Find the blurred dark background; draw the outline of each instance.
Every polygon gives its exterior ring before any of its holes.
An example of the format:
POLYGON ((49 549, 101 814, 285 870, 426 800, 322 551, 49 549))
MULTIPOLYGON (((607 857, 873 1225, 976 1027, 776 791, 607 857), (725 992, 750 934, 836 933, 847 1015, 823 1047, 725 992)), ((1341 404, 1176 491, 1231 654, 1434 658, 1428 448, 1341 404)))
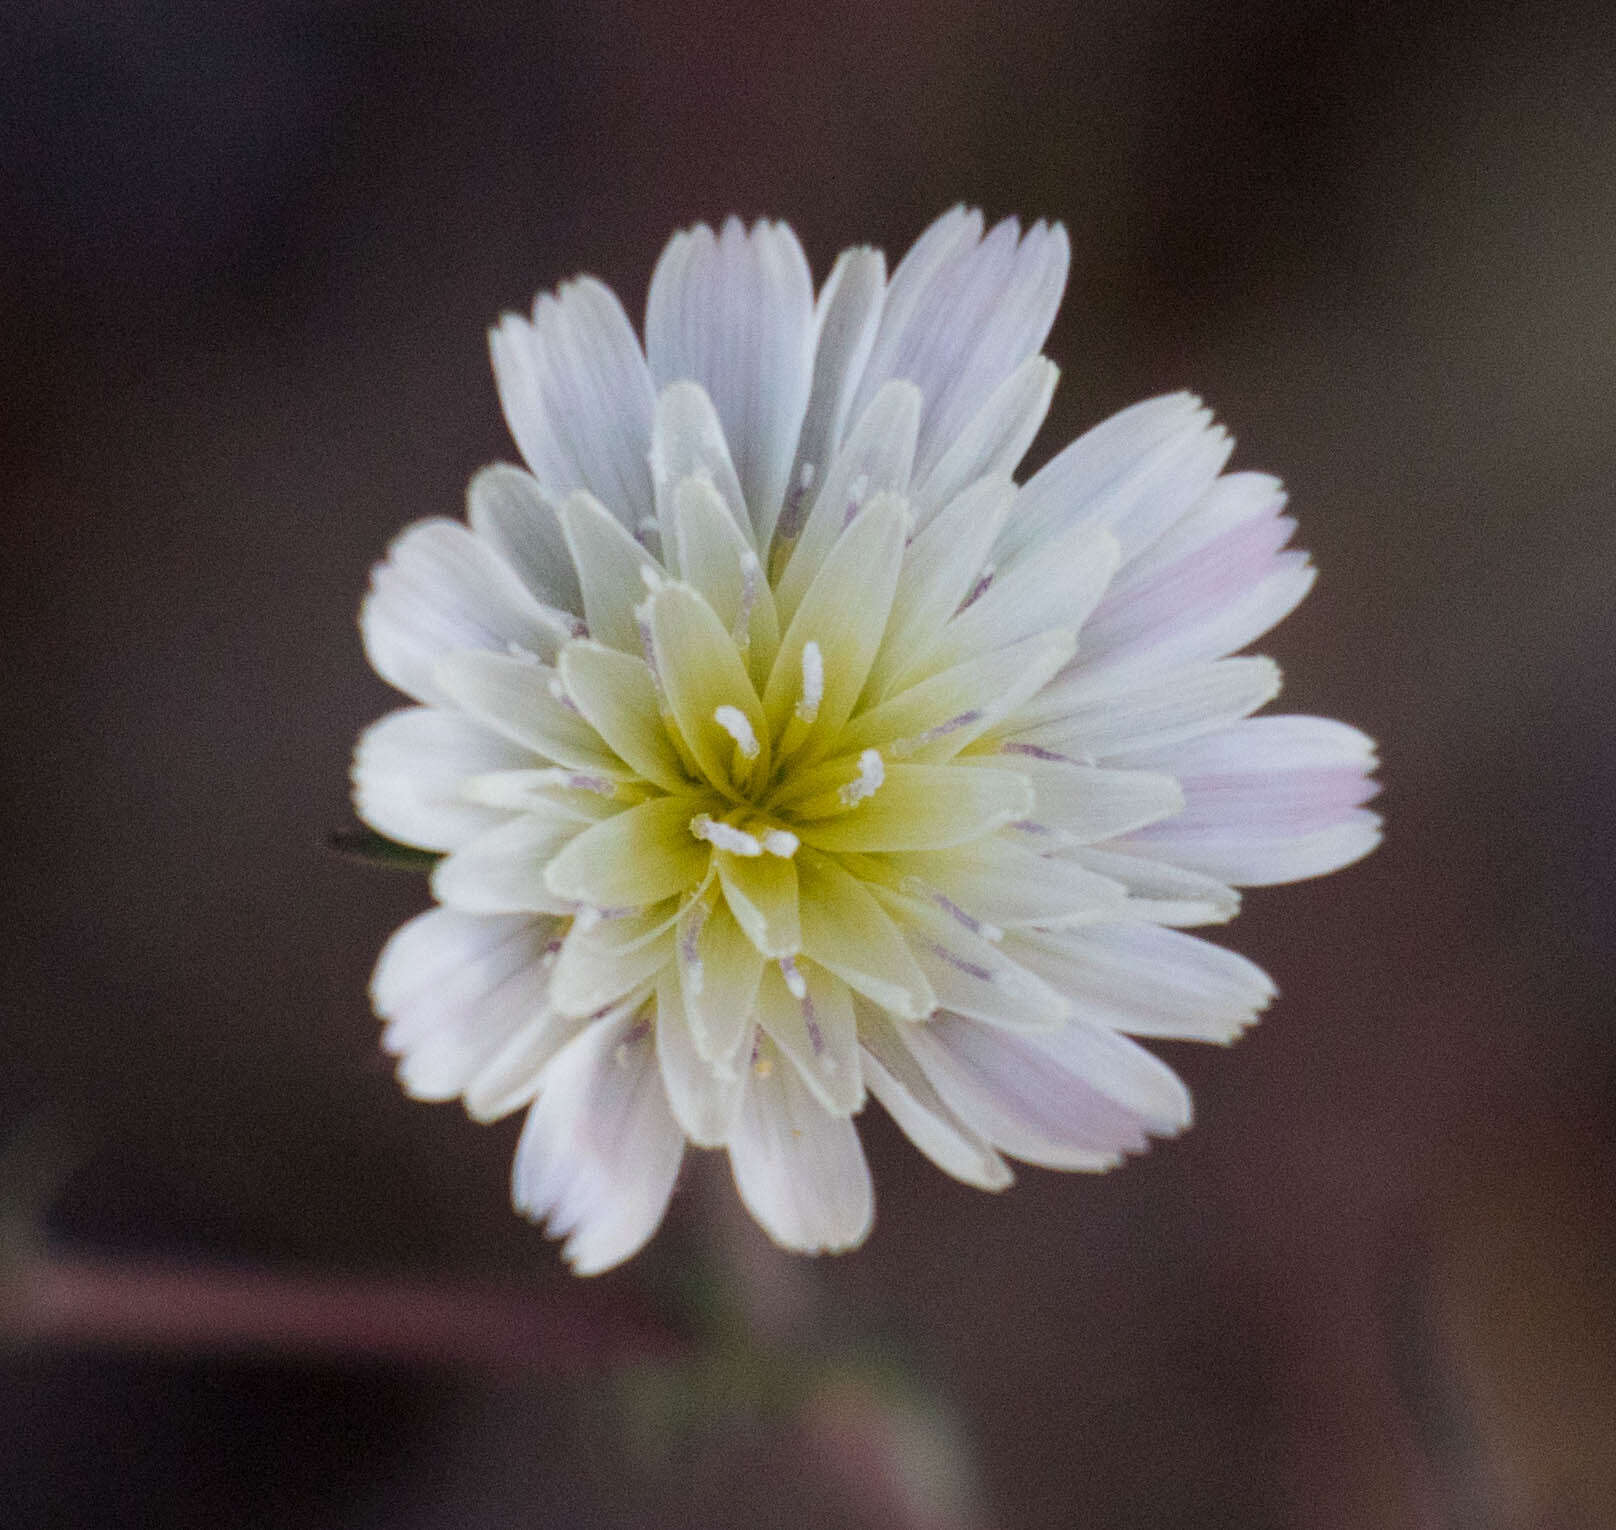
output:
MULTIPOLYGON (((1198 1097, 1197 1129, 1103 1180, 1028 1172, 999 1199, 945 1181, 873 1109, 865 1120, 881 1209, 867 1249, 797 1275, 734 1232, 810 1349, 823 1334, 886 1335, 969 1440, 988 1522, 1009 1529, 1584 1530, 1616 1525, 1616 814, 1616 429, 1616 32, 1601 7, 1146 3, 516 4, 21 1, 0 18, 0 331, 5 856, 0 1101, 7 1238, 98 1256, 321 1276, 494 1282, 584 1314, 637 1306, 666 1253, 583 1287, 505 1198, 515 1121, 490 1129, 398 1093, 363 994, 375 950, 425 890, 329 857, 321 838, 346 819, 346 759, 358 728, 395 703, 362 662, 353 616, 370 564, 407 520, 457 510, 476 466, 512 455, 487 371, 485 326, 578 269, 603 276, 635 314, 667 233, 732 211, 788 218, 822 277, 841 245, 874 241, 895 256, 950 203, 1067 222, 1074 272, 1049 349, 1064 376, 1038 457, 1122 404, 1183 385, 1204 393, 1241 440, 1235 463, 1283 475, 1323 578, 1301 611, 1263 644, 1287 669, 1286 708, 1346 717, 1383 741, 1389 840, 1369 862, 1325 882, 1254 893, 1226 938, 1276 975, 1282 1002, 1231 1052, 1167 1048, 1198 1097)), ((225 1356, 57 1337, 0 1353, 0 1526, 851 1526, 881 1523, 781 1420, 740 1410, 669 1464, 632 1451, 605 1386, 376 1357, 225 1356)), ((698 1238, 702 1192, 675 1198, 669 1248, 698 1238)))

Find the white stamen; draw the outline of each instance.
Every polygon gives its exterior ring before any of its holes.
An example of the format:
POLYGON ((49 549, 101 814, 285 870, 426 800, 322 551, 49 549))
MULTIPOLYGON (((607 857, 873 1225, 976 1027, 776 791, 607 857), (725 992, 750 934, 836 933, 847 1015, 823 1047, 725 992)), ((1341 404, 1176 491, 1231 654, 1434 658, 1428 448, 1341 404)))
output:
POLYGON ((802 722, 811 724, 817 717, 824 693, 824 676, 823 657, 817 641, 810 640, 804 644, 801 656, 802 688, 795 710, 796 715, 802 722))
POLYGON ((743 758, 750 761, 758 757, 760 746, 754 730, 748 718, 739 708, 726 704, 715 708, 714 720, 733 739, 743 758))
POLYGON ((763 854, 763 845, 756 837, 729 824, 713 819, 708 814, 698 814, 690 822, 690 831, 695 838, 712 844, 715 848, 745 857, 757 857, 763 854))
POLYGON ((768 854, 787 859, 792 857, 800 845, 800 838, 791 832, 781 829, 770 829, 765 832, 761 841, 764 851, 768 854))
POLYGON ((758 557, 749 549, 744 549, 740 561, 743 584, 739 607, 731 629, 732 640, 743 653, 748 649, 750 623, 762 571, 758 557))
POLYGON ((845 806, 851 808, 874 794, 884 782, 884 762, 878 750, 871 748, 863 751, 858 758, 858 776, 838 790, 838 799, 845 806))
POLYGON ((808 992, 806 982, 792 957, 780 958, 778 964, 787 987, 792 996, 800 1002, 806 1000, 808 992))

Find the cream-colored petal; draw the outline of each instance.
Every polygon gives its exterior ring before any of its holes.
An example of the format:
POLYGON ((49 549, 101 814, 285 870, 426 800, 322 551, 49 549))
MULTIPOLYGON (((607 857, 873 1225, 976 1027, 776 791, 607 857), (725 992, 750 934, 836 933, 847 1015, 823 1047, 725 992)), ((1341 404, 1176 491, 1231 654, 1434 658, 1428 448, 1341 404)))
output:
POLYGON ((907 507, 897 495, 879 494, 865 504, 838 540, 796 610, 782 642, 764 695, 764 709, 776 738, 781 734, 802 693, 803 653, 809 643, 816 644, 823 664, 823 691, 807 739, 810 759, 815 739, 828 745, 852 713, 880 643, 901 566, 907 523, 907 507))
POLYGON ((551 1000, 562 1014, 580 1018, 594 1013, 615 1002, 672 963, 674 951, 674 925, 678 912, 672 899, 620 917, 575 920, 562 945, 551 975, 551 1000))
POLYGON ((779 624, 773 596, 760 559, 743 536, 712 484, 688 477, 674 486, 668 519, 672 545, 681 578, 698 590, 714 611, 742 653, 754 682, 761 685, 766 679, 779 645, 779 624))
POLYGON ((987 770, 956 763, 942 766, 897 764, 886 766, 883 784, 870 796, 840 815, 794 824, 804 842, 821 850, 869 852, 936 849, 967 842, 1029 815, 1036 799, 1029 781, 1008 770, 987 770))
POLYGON ((796 540, 776 548, 789 553, 789 560, 774 584, 781 621, 788 624, 847 525, 877 493, 904 493, 908 488, 922 404, 920 393, 909 382, 891 382, 875 398, 811 490, 812 506, 796 540))
POLYGON ((711 895, 694 901, 685 910, 679 929, 678 966, 686 1018, 692 1030, 695 1048, 705 1060, 734 1072, 741 1064, 741 1053, 751 1034, 756 994, 764 966, 764 955, 747 935, 724 900, 711 895))
POLYGON ((794 955, 801 950, 797 869, 793 860, 770 855, 748 857, 715 850, 713 857, 728 907, 747 936, 765 956, 778 958, 794 955))
POLYGON ((889 692, 891 681, 926 651, 983 577, 989 550, 1016 498, 1016 487, 1006 475, 981 479, 959 494, 908 543, 886 631, 867 686, 867 694, 880 699, 889 692))
POLYGON ((769 738, 763 710, 733 640, 714 611, 690 585, 669 582, 649 599, 647 618, 655 659, 669 706, 686 745, 710 784, 739 802, 752 782, 766 779, 769 769, 769 738), (754 752, 750 759, 719 717, 724 708, 737 709, 746 719, 754 752))
POLYGON ((981 736, 1016 716, 1017 709, 1070 660, 1078 644, 1074 631, 1056 629, 978 655, 895 694, 850 722, 837 741, 838 751, 851 752, 874 746, 893 758, 936 764, 954 757, 981 736))
POLYGON ((856 1025, 849 988, 838 978, 811 962, 803 961, 795 970, 796 993, 777 963, 765 968, 755 1006, 761 1029, 774 1041, 826 1110, 838 1115, 850 1115, 862 1107, 864 1096, 856 1025))
POLYGON ((670 968, 659 983, 657 993, 656 1046, 662 1080, 673 1114, 689 1139, 699 1147, 719 1147, 725 1143, 739 1113, 746 1085, 745 1070, 732 1066, 722 1069, 703 1057, 697 1048, 677 975, 670 968))
POLYGON ((872 893, 831 858, 803 852, 798 858, 803 953, 881 1007, 909 1021, 925 1017, 935 1007, 936 997, 898 929, 872 893))
POLYGON ((659 711, 661 703, 650 671, 644 659, 591 641, 575 641, 562 650, 557 667, 562 685, 580 714, 639 776, 670 792, 688 791, 692 786, 659 711))
POLYGON ((584 830, 550 863, 545 880, 553 895, 600 909, 638 908, 697 886, 708 868, 710 849, 689 832, 692 819, 715 805, 711 798, 671 796, 652 799, 584 830))
POLYGON ((574 492, 560 506, 561 527, 578 573, 589 636, 610 647, 639 654, 641 643, 633 612, 646 593, 645 570, 653 580, 661 577, 661 567, 608 510, 585 492, 574 492))
POLYGON ((991 836, 951 850, 902 853, 886 857, 887 863, 903 876, 914 879, 918 895, 947 903, 973 917, 980 925, 999 929, 1030 924, 1072 924, 1125 917, 1126 887, 1058 854, 1040 854, 1006 836, 991 836))

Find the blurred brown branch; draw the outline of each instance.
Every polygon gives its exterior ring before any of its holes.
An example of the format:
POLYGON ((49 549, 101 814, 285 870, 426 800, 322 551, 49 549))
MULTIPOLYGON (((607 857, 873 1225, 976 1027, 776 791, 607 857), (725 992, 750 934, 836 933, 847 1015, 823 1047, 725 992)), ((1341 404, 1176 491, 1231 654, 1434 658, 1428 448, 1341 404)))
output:
POLYGON ((602 1302, 590 1287, 540 1293, 487 1283, 319 1275, 53 1253, 27 1255, 9 1272, 2 1319, 5 1338, 28 1344, 174 1353, 255 1354, 457 1367, 544 1376, 575 1376, 674 1353, 678 1341, 653 1318, 602 1302))

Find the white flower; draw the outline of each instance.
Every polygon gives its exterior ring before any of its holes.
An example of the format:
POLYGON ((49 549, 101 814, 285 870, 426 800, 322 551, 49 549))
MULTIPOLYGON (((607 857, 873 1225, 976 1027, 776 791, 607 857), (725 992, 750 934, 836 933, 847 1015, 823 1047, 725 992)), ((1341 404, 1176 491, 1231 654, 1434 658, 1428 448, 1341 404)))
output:
POLYGON ((990 1190, 1011 1182, 1005 1160, 1098 1171, 1189 1123, 1191 1104, 1178 1076, 1130 1037, 1231 1041, 1274 995, 1261 970, 1179 928, 1228 920, 1242 885, 1282 882, 1339 868, 1375 845, 1371 741, 1346 725, 1309 717, 1249 717, 1280 688, 1270 659, 1233 656, 1297 604, 1314 578, 1272 477, 1222 472, 1232 444, 1194 397, 1175 395, 1137 405, 1082 436, 1019 488, 1011 476, 1045 417, 1057 371, 1040 353, 1067 276, 1066 233, 955 210, 936 221, 889 277, 880 251, 845 251, 816 299, 799 242, 784 224, 701 226, 671 240, 651 281, 643 350, 613 293, 582 277, 491 334, 503 412, 530 471, 494 465, 470 484, 468 525, 434 519, 406 529, 375 573, 361 626, 376 671, 422 704, 385 717, 360 740, 354 772, 358 812, 383 835, 437 852, 434 908, 397 931, 377 965, 372 994, 406 1090, 426 1100, 459 1097, 479 1120, 528 1107, 512 1181, 517 1207, 546 1222, 579 1272, 599 1271, 635 1253, 661 1220, 687 1143, 727 1150, 741 1197, 778 1244, 805 1251, 851 1248, 870 1230, 873 1192, 853 1120, 873 1092, 917 1146, 951 1175, 990 1190))

